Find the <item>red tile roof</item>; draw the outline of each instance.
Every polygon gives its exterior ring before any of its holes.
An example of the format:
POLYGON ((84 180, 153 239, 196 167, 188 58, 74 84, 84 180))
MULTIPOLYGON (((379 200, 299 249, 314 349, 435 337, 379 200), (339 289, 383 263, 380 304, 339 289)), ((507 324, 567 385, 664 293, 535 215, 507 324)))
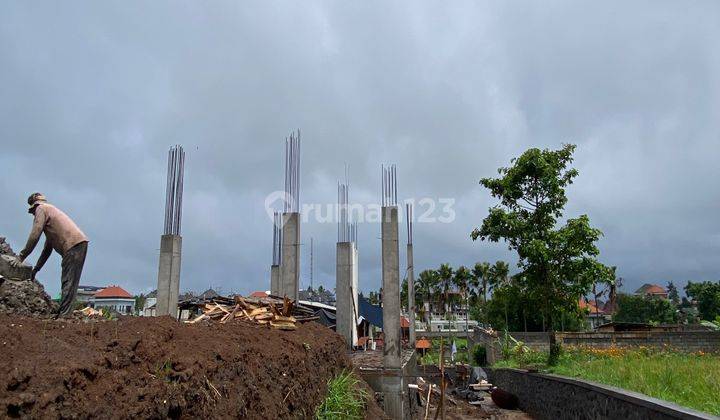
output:
POLYGON ((401 316, 401 328, 409 328, 410 324, 410 323, 407 317, 401 316))
POLYGON ((598 308, 594 300, 590 300, 586 301, 584 298, 580 298, 578 302, 578 305, 581 310, 586 309, 588 310, 590 315, 599 314, 605 314, 605 310, 602 308, 598 308))
POLYGON ((115 285, 111 285, 95 293, 94 296, 96 298, 133 298, 133 296, 125 290, 120 287, 115 285))
POLYGON ((263 298, 268 297, 268 294, 266 292, 260 291, 256 291, 252 293, 251 293, 249 297, 258 298, 263 298))

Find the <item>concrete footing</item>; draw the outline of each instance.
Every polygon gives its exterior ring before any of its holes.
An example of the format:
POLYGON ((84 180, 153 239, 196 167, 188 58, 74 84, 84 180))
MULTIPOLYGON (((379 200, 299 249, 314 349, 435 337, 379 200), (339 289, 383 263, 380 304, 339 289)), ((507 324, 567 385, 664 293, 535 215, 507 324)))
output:
MULTIPOLYGON (((382 298, 384 346, 383 351, 383 365, 386 372, 399 372, 401 368, 400 313, 400 292, 398 228, 398 208, 394 206, 386 206, 381 209, 382 271, 382 281, 383 291, 382 298)), ((393 419, 404 419, 403 404, 405 391, 402 386, 402 376, 388 375, 383 382, 385 413, 393 419)))
POLYGON ((300 213, 283 213, 282 241, 282 262, 280 266, 280 289, 278 295, 287 297, 294 300, 298 300, 299 288, 300 260, 299 246, 300 246, 300 213))
POLYGON ((161 316, 168 315, 176 318, 179 293, 179 288, 181 264, 181 259, 182 237, 178 235, 162 235, 161 240, 159 263, 157 295, 156 312, 156 316, 161 316))
POLYGON ((358 274, 357 261, 358 253, 354 242, 337 242, 336 265, 336 332, 345 338, 348 348, 351 349, 357 343, 358 295, 358 274))

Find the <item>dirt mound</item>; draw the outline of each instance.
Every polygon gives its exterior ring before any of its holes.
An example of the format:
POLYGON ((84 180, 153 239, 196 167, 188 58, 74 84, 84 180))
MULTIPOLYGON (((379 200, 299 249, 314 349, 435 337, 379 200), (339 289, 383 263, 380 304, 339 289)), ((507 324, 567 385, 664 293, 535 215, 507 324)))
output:
POLYGON ((39 317, 47 317, 57 310, 57 303, 53 302, 45 292, 43 286, 35 280, 24 280, 20 281, 12 280, 6 280, 0 287, 0 313, 39 317))
POLYGON ((245 322, 205 325, 180 324, 168 317, 152 318, 128 317, 106 322, 54 321, 0 315, 0 417, 49 418, 309 418, 325 396, 327 380, 350 366, 341 336, 314 322, 303 324, 295 331, 281 331, 245 322))
POLYGON ((16 256, 4 237, 0 237, 0 276, 4 280, 0 280, 0 313, 41 317, 48 316, 57 309, 57 304, 51 300, 40 283, 35 280, 31 280, 31 267, 26 265, 21 267, 13 267, 9 262, 16 256))

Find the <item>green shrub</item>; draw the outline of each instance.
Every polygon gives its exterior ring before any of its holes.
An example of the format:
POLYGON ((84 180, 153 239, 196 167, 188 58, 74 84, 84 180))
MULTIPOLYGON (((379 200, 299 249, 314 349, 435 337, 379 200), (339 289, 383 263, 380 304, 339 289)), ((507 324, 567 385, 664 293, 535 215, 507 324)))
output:
POLYGON ((328 381, 328 389, 326 398, 320 406, 318 406, 315 412, 315 418, 319 420, 350 419, 364 419, 365 402, 369 397, 366 391, 360 387, 359 382, 351 372, 344 371, 334 378, 328 381))
POLYGON ((476 345, 474 348, 473 355, 473 359, 474 361, 477 366, 486 366, 487 362, 487 351, 485 346, 481 345, 476 345))

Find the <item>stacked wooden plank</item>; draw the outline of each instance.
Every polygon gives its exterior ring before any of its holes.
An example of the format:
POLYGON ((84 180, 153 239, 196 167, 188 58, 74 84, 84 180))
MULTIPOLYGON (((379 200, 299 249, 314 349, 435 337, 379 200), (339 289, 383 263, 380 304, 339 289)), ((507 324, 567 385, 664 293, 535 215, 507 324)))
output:
POLYGON ((476 384, 470 384, 469 387, 475 391, 488 391, 492 389, 493 385, 485 380, 480 380, 480 382, 476 384))
POLYGON ((196 323, 205 320, 223 323, 234 320, 244 320, 282 330, 295 330, 297 322, 304 322, 316 319, 311 309, 296 305, 294 301, 287 298, 280 299, 276 297, 254 298, 236 296, 229 305, 227 298, 206 303, 201 303, 197 305, 203 313, 186 323, 196 323))

